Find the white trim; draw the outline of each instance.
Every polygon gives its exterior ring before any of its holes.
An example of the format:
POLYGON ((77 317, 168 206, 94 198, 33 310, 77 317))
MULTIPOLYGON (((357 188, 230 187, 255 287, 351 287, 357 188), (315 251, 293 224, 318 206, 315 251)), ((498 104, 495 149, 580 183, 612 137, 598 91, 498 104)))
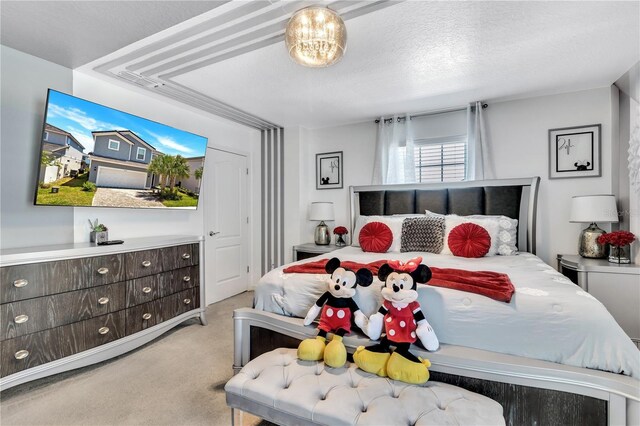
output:
POLYGON ((148 146, 150 150, 155 151, 156 149, 151 145, 136 135, 133 131, 127 130, 128 131, 123 131, 119 132, 124 138, 124 134, 129 134, 133 137, 138 141, 143 144, 148 146))
POLYGON ((127 160, 119 160, 96 156, 89 156, 91 160, 93 166, 93 161, 120 165, 137 168, 145 170, 148 170, 148 165, 134 162, 131 162, 127 160))
POLYGON ((92 137, 93 135, 94 139, 99 136, 104 136, 113 135, 118 137, 123 141, 129 144, 129 145, 133 145, 134 143, 130 141, 121 134, 115 131, 113 132, 92 132, 92 137))
POLYGON ((146 157, 146 153, 147 149, 143 147, 137 147, 136 156, 136 160, 144 161, 146 157), (142 149, 142 158, 139 158, 139 156, 141 152, 142 149))
POLYGON ((109 139, 108 142, 107 148, 110 150, 119 151, 120 146, 120 142, 119 140, 109 139), (117 144, 117 148, 112 148, 111 145, 112 142, 114 142, 117 144))

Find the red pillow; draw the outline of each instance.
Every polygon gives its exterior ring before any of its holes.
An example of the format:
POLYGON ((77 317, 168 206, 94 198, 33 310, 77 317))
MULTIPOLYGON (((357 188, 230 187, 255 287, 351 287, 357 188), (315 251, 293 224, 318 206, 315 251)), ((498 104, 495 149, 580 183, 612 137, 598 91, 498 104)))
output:
POLYGON ((453 228, 450 232, 448 238, 448 242, 451 252, 456 256, 470 258, 479 258, 485 256, 489 251, 491 244, 491 238, 488 232, 483 227, 473 223, 463 223, 453 228))
POLYGON ((359 236, 359 242, 362 249, 365 252, 385 253, 390 247, 393 241, 393 234, 390 228, 386 224, 379 222, 370 222, 361 229, 359 236))

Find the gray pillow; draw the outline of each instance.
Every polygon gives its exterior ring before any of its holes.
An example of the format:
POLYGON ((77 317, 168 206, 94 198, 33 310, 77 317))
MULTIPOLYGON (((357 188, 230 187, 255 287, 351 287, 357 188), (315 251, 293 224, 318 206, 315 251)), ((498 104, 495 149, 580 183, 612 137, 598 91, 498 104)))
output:
POLYGON ((403 222, 402 226, 401 247, 400 252, 427 252, 439 254, 442 250, 444 241, 445 221, 444 217, 427 216, 427 217, 406 218, 403 222))

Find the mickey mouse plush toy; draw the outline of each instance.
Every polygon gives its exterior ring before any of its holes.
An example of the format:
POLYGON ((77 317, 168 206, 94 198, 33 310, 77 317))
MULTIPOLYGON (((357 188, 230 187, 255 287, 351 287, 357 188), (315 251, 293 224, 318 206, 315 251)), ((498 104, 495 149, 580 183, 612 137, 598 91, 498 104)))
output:
POLYGON ((325 269, 331 276, 327 283, 328 289, 309 310, 304 320, 304 325, 310 325, 321 311, 321 315, 318 327, 319 331, 316 338, 303 340, 298 347, 298 358, 310 361, 324 360, 325 364, 335 368, 344 366, 347 356, 346 349, 341 340, 344 335, 350 333, 351 328, 352 314, 355 318, 355 323, 362 328, 366 323, 366 317, 360 310, 356 303, 352 298, 355 294, 357 285, 368 286, 372 283, 373 279, 372 273, 367 269, 363 268, 356 272, 340 267, 340 259, 333 258, 327 262, 325 269), (332 341, 325 345, 327 333, 334 333, 332 341))
POLYGON ((418 339, 428 351, 438 350, 439 343, 435 333, 427 321, 417 301, 417 283, 427 283, 433 274, 428 266, 421 264, 422 258, 418 257, 406 262, 392 261, 381 266, 378 273, 378 278, 385 283, 381 291, 384 301, 378 312, 370 317, 368 322, 363 329, 372 340, 377 340, 380 336, 384 325, 386 334, 377 345, 366 348, 362 346, 358 347, 354 356, 354 361, 362 370, 382 376, 414 384, 425 383, 429 378, 428 368, 431 364, 427 359, 423 360, 410 353, 410 345, 418 339), (395 351, 391 354, 391 346, 395 346, 395 351))

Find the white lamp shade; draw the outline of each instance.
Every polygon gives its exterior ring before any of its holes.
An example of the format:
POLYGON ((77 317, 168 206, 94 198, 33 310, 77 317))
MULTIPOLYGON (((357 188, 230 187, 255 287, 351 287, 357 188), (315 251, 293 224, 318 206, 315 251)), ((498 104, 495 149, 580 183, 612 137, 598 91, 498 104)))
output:
POLYGON ((309 220, 314 221, 329 221, 334 220, 334 207, 332 202, 312 202, 310 206, 309 216, 309 220))
POLYGON ((576 196, 572 198, 570 222, 584 223, 601 222, 618 222, 618 216, 615 198, 613 195, 592 195, 588 196, 576 196))

